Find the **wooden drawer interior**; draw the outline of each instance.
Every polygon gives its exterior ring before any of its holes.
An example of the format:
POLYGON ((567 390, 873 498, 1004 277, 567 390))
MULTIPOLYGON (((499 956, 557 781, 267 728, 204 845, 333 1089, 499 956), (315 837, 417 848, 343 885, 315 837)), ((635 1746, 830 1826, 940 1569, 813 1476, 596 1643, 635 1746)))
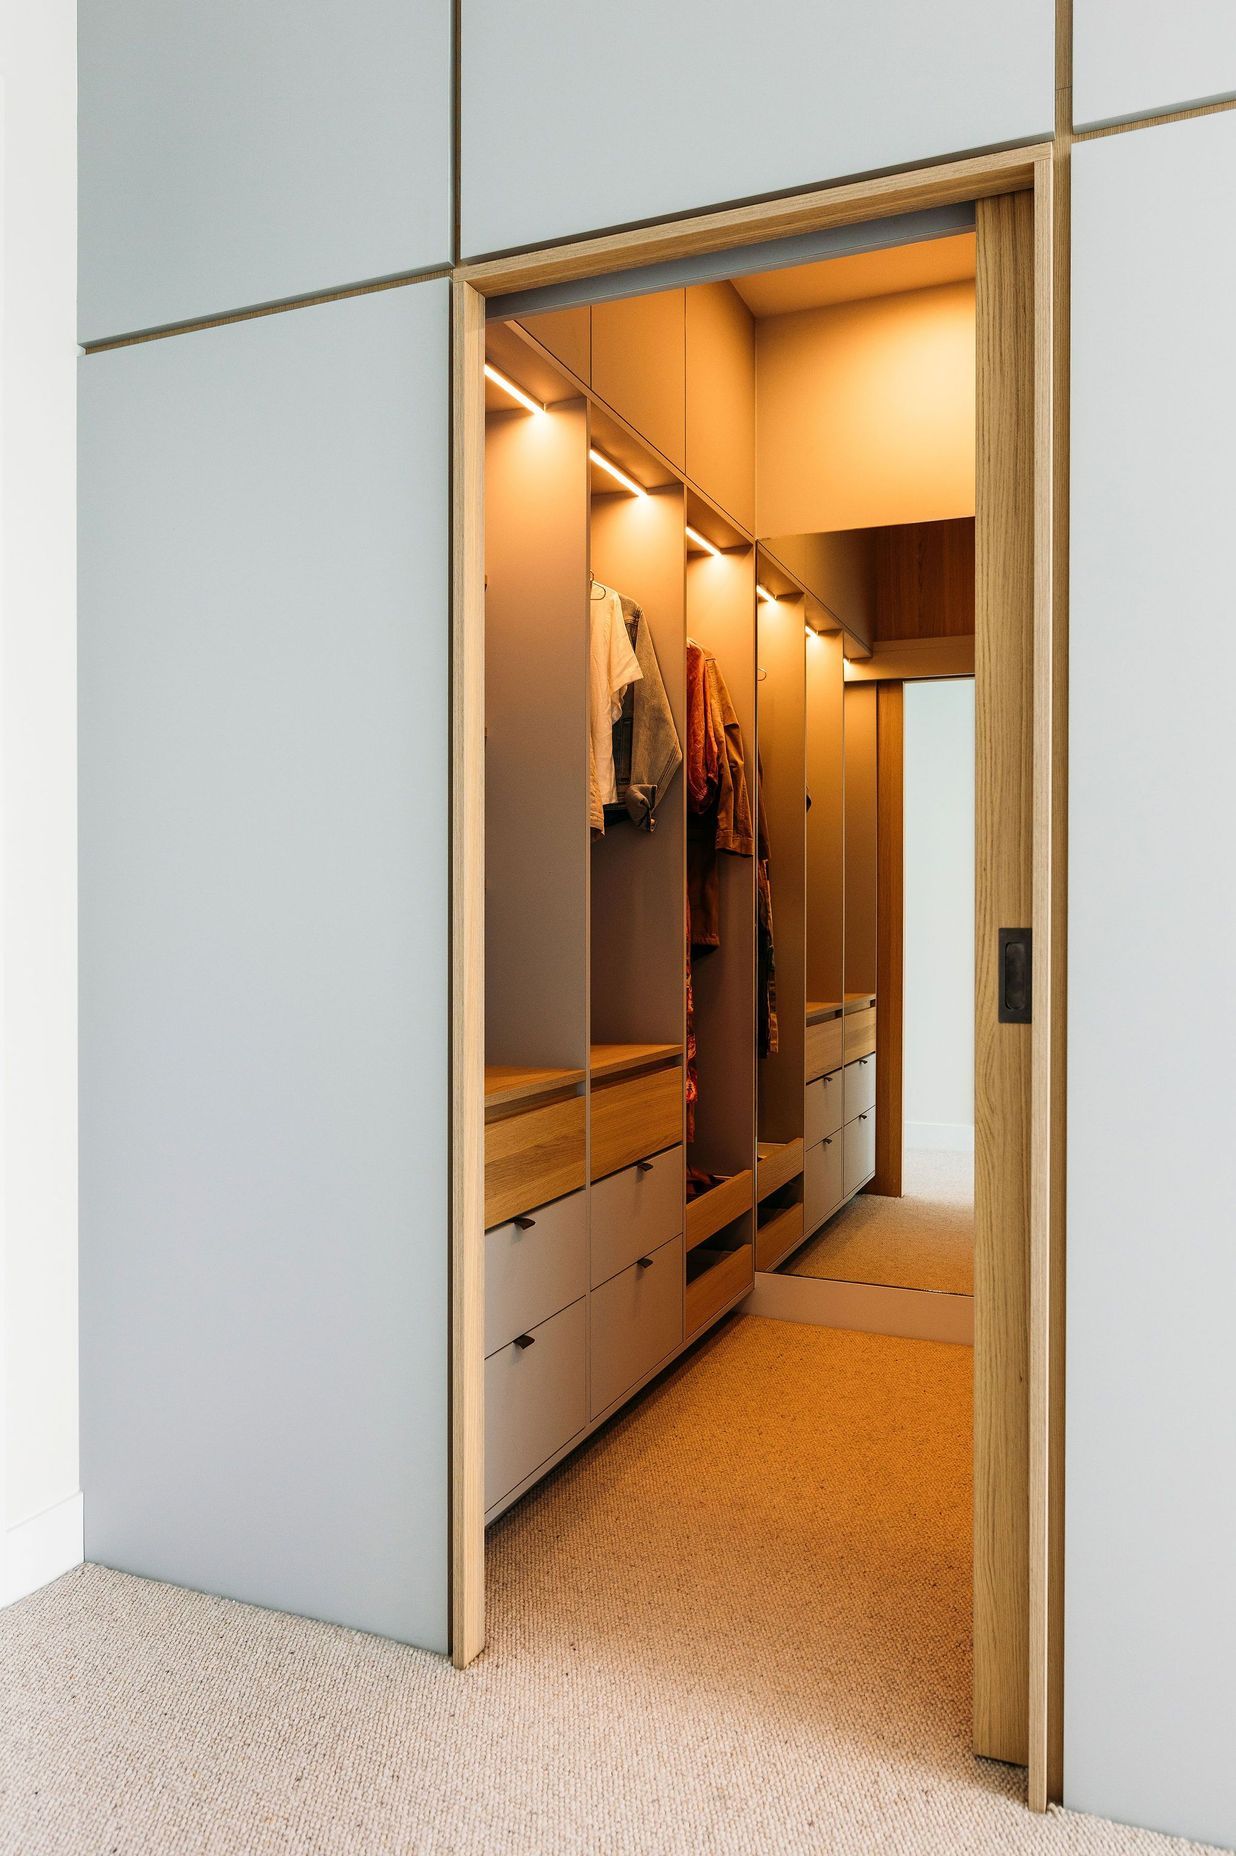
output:
MULTIPOLYGON (((726 1234, 721 1233, 718 1243, 698 1246, 688 1254, 685 1315, 685 1331, 688 1339, 697 1333, 712 1319, 738 1300, 754 1283, 754 1256, 751 1241, 742 1241, 727 1245, 726 1234)), ((734 1230, 745 1238, 749 1229, 749 1221, 743 1219, 734 1230)))
POLYGON ((686 1243, 689 1250, 704 1242, 752 1206, 752 1173, 749 1168, 725 1179, 709 1191, 691 1200, 686 1206, 686 1243))

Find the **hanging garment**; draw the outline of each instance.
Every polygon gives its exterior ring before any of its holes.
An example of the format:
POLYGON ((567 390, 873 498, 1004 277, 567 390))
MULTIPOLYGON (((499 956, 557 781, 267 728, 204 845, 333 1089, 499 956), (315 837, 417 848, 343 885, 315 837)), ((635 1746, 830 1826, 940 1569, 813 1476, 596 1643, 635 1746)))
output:
POLYGON ((750 800, 745 773, 745 751, 737 715, 717 662, 690 639, 687 652, 688 736, 688 821, 687 874, 692 946, 701 952, 720 944, 720 891, 717 852, 749 857, 754 853, 750 800))
POLYGON ((655 828, 657 809, 682 764, 682 748, 646 616, 635 602, 623 597, 620 604, 641 678, 626 688, 620 715, 613 728, 613 751, 617 805, 606 815, 610 818, 629 817, 639 828, 651 833, 655 828))
POLYGON ((767 822, 764 803, 762 768, 757 750, 757 921, 756 925, 757 973, 758 1053, 762 1058, 774 1054, 779 1050, 779 1035, 776 1008, 775 958, 771 881, 767 822))
POLYGON ((604 807, 617 801, 613 752, 613 725, 621 716, 623 696, 628 686, 644 676, 629 639, 619 594, 598 582, 592 585, 589 602, 590 628, 589 671, 589 822, 595 833, 604 833, 604 807))
POLYGON ((699 1093, 691 950, 691 929, 690 906, 688 901, 685 908, 685 969, 686 991, 685 1068, 686 1138, 689 1145, 694 1140, 696 1106, 699 1093))

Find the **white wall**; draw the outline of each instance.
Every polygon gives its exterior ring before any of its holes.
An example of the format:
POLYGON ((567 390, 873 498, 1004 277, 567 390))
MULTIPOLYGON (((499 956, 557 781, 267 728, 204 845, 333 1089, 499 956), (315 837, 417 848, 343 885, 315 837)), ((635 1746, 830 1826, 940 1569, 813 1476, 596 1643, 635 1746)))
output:
POLYGON ((1079 128, 1168 112, 1236 94, 1236 6, 1229 0, 1176 0, 1170 7, 1161 0, 1074 0, 1074 120, 1079 128))
POLYGON ((1236 248, 1229 231, 1236 181, 1236 112, 1081 143, 1074 149, 1070 686, 1067 1470, 1065 1530, 1065 1800, 1074 1807, 1224 1845, 1236 1845, 1236 1346, 1236 1169, 1234 1165, 1236 1005, 1232 950, 1236 895, 1231 796, 1236 788, 1236 611, 1231 542, 1236 493, 1236 248))
POLYGON ((80 1559, 81 1521, 77 1458, 76 1207, 75 541, 75 7, 72 0, 40 0, 38 5, 6 5, 0 18, 0 111, 3 117, 0 333, 0 1268, 4 1303, 0 1337, 0 1603, 31 1589, 80 1559))
POLYGON ((907 1145, 965 1150, 973 1148, 974 833, 974 685, 971 679, 907 682, 904 687, 904 1112, 907 1145))

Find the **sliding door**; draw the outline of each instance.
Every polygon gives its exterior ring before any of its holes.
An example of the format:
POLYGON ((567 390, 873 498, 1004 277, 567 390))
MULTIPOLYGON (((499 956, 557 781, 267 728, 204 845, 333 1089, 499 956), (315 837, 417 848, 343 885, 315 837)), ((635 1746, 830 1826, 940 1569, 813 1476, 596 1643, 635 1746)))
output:
POLYGON ((97 354, 81 361, 80 618, 82 1475, 88 1559, 443 1649, 447 1646, 448 494, 448 284, 435 281, 97 354))

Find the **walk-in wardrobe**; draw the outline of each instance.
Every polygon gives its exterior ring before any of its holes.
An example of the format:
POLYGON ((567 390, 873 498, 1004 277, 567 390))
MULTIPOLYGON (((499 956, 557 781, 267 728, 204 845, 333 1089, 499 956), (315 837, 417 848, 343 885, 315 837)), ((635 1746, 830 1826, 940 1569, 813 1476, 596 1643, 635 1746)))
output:
MULTIPOLYGON (((820 265, 535 313, 495 315, 487 327, 485 496, 486 802, 486 1515, 492 1519, 752 1291, 756 1272, 772 1270, 874 1178, 877 1122, 877 684, 846 671, 872 654, 869 532, 818 515, 866 513, 828 482, 839 433, 801 431, 802 409, 853 371, 855 345, 921 358, 960 328, 973 372, 973 237, 963 234, 868 259, 873 301, 820 265)), ((950 515, 948 473, 935 427, 921 436, 950 515)), ((871 406, 849 411, 857 433, 871 406)))

